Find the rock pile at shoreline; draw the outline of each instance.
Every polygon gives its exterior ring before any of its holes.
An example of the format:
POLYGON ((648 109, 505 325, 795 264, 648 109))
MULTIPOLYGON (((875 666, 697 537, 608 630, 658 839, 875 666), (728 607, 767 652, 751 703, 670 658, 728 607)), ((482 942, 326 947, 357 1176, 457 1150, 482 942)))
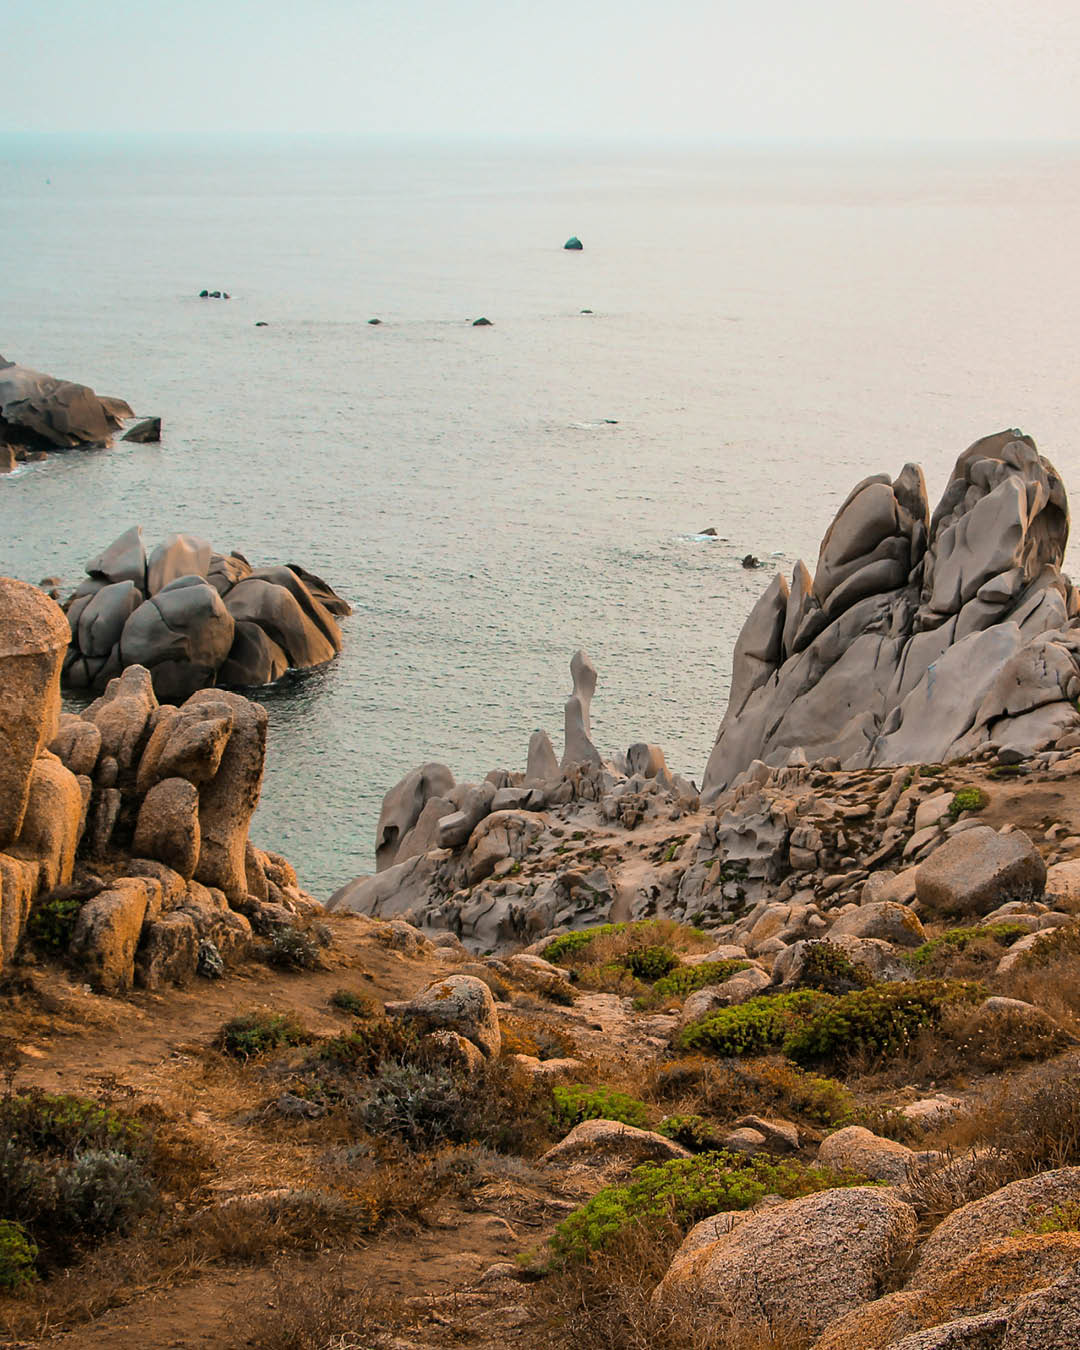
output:
POLYGON ((6 360, 0 355, 0 447, 8 447, 11 461, 21 460, 49 451, 107 446, 124 421, 136 416, 123 399, 100 396, 87 386, 59 379, 6 360))
POLYGON ((342 638, 335 616, 351 614, 351 607, 319 578, 297 565, 253 568, 241 553, 218 554, 204 538, 174 533, 147 554, 140 527, 135 525, 85 565, 88 576, 63 603, 70 627, 70 646, 63 663, 63 683, 72 689, 101 689, 127 666, 140 665, 149 669, 157 696, 175 701, 212 684, 254 687, 274 682, 289 669, 311 668, 331 660, 341 650, 342 638))
POLYGON ((199 969, 215 969, 246 951, 254 932, 268 934, 320 908, 298 888, 296 874, 284 858, 255 849, 247 837, 259 795, 265 755, 266 710, 236 694, 217 690, 197 692, 181 707, 158 704, 148 670, 132 665, 82 715, 60 714, 59 677, 69 629, 59 608, 33 586, 0 577, 0 902, 0 964, 9 964, 28 925, 47 936, 49 948, 76 961, 96 987, 106 991, 187 981, 199 969))
POLYGON ((937 510, 931 518, 921 469, 909 463, 893 482, 884 474, 863 480, 848 496, 824 537, 814 577, 800 561, 789 584, 778 574, 751 612, 735 645, 730 699, 702 783, 706 802, 733 783, 757 759, 776 767, 797 751, 814 761, 836 756, 846 768, 951 760, 993 743, 1030 754, 1080 732, 1080 631, 1074 627, 1080 607, 1077 592, 1061 569, 1070 521, 1065 489, 1055 469, 1019 431, 1007 431, 977 441, 959 457, 937 510))

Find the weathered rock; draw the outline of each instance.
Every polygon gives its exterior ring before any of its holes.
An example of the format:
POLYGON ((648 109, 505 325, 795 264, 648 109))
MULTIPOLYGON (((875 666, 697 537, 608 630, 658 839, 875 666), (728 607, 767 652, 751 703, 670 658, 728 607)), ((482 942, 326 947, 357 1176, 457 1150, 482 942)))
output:
POLYGON ((19 429, 48 448, 73 448, 78 446, 106 444, 123 419, 134 415, 124 400, 98 396, 87 386, 62 380, 0 358, 0 422, 19 429))
POLYGON ((879 1350, 883 1347, 894 1346, 905 1334, 919 1330, 934 1314, 935 1306, 931 1297, 925 1290, 899 1290, 859 1306, 829 1324, 811 1350, 879 1350))
POLYGON ((217 774, 235 723, 234 706, 220 697, 211 696, 198 701, 190 700, 170 716, 163 717, 153 729, 139 762, 137 784, 138 793, 143 796, 160 780, 166 778, 182 778, 195 785, 209 782, 217 774))
POLYGON ((123 992, 131 987, 134 975, 134 959, 147 909, 148 898, 146 882, 140 879, 129 878, 119 880, 82 906, 75 926, 70 952, 82 964, 95 988, 108 993, 123 992))
POLYGON ((567 1135, 539 1158, 540 1164, 546 1166, 580 1163, 606 1168, 615 1162, 629 1168, 647 1160, 659 1162, 691 1157, 689 1151, 663 1135, 614 1121, 592 1118, 575 1125, 567 1135))
POLYGON ((60 609, 36 587, 0 576, 0 850, 13 842, 19 835, 28 802, 33 764, 41 748, 54 740, 59 728, 60 699, 59 686, 60 668, 69 635, 68 625, 60 609))
POLYGON ((600 763, 600 756, 592 742, 590 712, 592 698, 596 687, 597 671, 583 651, 578 649, 571 661, 571 671, 573 682, 573 692, 565 704, 564 715, 564 752, 561 764, 563 769, 573 765, 600 763))
POLYGON ((931 1287, 974 1249, 993 1240, 1009 1237, 1019 1228, 1033 1228, 1040 1218, 1052 1214, 1056 1207, 1075 1205, 1080 1198, 1080 1167, 1069 1167, 1045 1172, 1013 1182, 983 1198, 967 1203, 946 1217, 932 1232, 922 1247, 909 1287, 914 1288, 931 1287))
POLYGON ((506 859, 520 861, 526 857, 530 846, 542 832, 542 824, 534 817, 522 812, 500 811, 487 816, 477 826, 469 840, 465 861, 467 885, 473 886, 491 875, 498 863, 506 859))
POLYGON ((86 563, 85 570, 92 579, 98 579, 110 584, 131 581, 144 595, 146 591, 146 556, 141 527, 133 526, 122 534, 109 546, 86 563))
POLYGON ((137 855, 159 860, 188 881, 193 877, 200 854, 201 835, 199 817, 199 795, 197 789, 183 778, 172 777, 161 780, 150 789, 140 805, 132 848, 137 855))
POLYGON ((497 1057, 501 1043, 501 1034, 493 997, 487 985, 475 976, 456 974, 438 980, 411 1000, 386 1005, 387 1014, 415 1021, 430 1029, 445 1029, 456 1032, 470 1041, 488 1058, 497 1057))
POLYGON ((283 650, 257 623, 239 619, 235 624, 233 643, 228 656, 218 671, 219 684, 241 687, 256 687, 272 683, 281 678, 289 668, 289 658, 283 650))
POLYGON ((927 936, 917 915, 907 906, 888 901, 878 901, 865 904, 840 916, 831 927, 829 937, 849 936, 880 939, 901 947, 914 948, 927 941, 927 936))
POLYGON ((201 578, 184 576, 171 582, 137 609, 126 622, 120 641, 120 659, 125 666, 139 664, 151 670, 155 690, 161 698, 178 702, 212 681, 231 650, 234 634, 234 620, 216 590, 201 578))
POLYGON ((251 818, 258 802, 265 760, 267 715, 265 708, 229 691, 203 690, 193 695, 186 706, 216 706, 223 703, 233 712, 233 727, 214 778, 202 785, 199 795, 200 851, 195 876, 203 885, 219 887, 232 904, 240 904, 246 896, 245 848, 251 818))
POLYGON ((714 1242, 698 1247, 684 1262, 677 1257, 653 1297, 660 1306, 685 1299, 700 1300, 703 1315, 755 1322, 767 1320, 772 1327, 820 1332, 830 1321, 877 1296, 887 1273, 915 1238, 915 1211, 888 1190, 871 1186, 827 1191, 787 1201, 751 1215, 714 1242))
POLYGON ((790 590, 778 576, 753 610, 735 646, 730 699, 704 779, 703 798, 710 801, 755 760, 784 765, 793 749, 817 760, 836 757, 845 768, 948 760, 990 741, 1030 745, 1080 726, 1080 715, 1064 691, 1080 670, 1080 642, 1066 630, 1075 593, 1060 570, 1068 531, 1068 506, 1060 479, 1029 438, 1011 430, 976 442, 960 457, 937 511, 930 520, 921 472, 909 464, 895 481, 882 474, 859 483, 840 508, 823 541, 813 582, 800 564, 790 590))
POLYGON ((150 553, 147 563, 147 594, 152 596, 179 578, 193 576, 205 578, 211 565, 212 549, 209 542, 196 536, 176 533, 170 535, 150 553))
POLYGON ((131 615, 144 601, 143 593, 133 581, 125 580, 107 585, 93 595, 79 613, 75 644, 84 656, 90 658, 107 658, 115 646, 119 643, 124 626, 131 615))
POLYGON ((138 761, 150 732, 151 719, 158 706, 150 674, 143 666, 134 665, 125 670, 122 675, 110 681, 103 695, 85 710, 84 717, 95 724, 101 735, 99 765, 111 757, 122 770, 132 768, 138 761))
POLYGON ((29 914, 32 901, 39 887, 40 869, 36 860, 18 858, 0 851, 0 964, 6 964, 14 955, 29 914))
POLYGON ((53 755, 43 751, 35 761, 31 769, 28 799, 16 849, 29 855, 39 863, 39 889, 50 889, 70 882, 84 817, 82 792, 74 775, 53 755))
POLYGON ((1038 899, 1042 895, 1046 877, 1046 867, 1030 839, 1020 829, 1001 834, 986 826, 979 825, 952 836, 919 866, 916 876, 916 896, 927 912, 954 915, 978 915, 988 913, 1006 901, 1038 899))
POLYGON ((199 937, 194 919, 189 913, 175 911, 164 914, 158 919, 145 925, 135 958, 135 981, 146 989, 156 989, 166 984, 184 985, 194 977, 198 962, 199 937))
POLYGON ((139 443, 156 443, 161 441, 162 418, 158 417, 149 417, 141 420, 124 433, 121 439, 128 442, 139 443))
POLYGON ((300 668, 315 667, 333 659, 338 649, 308 616, 291 589, 253 575, 233 586, 225 598, 225 607, 235 622, 246 621, 257 624, 287 656, 290 666, 300 668))
POLYGON ((61 714, 59 730, 47 746, 73 774, 91 776, 96 766, 101 747, 101 735, 96 725, 84 718, 70 714, 61 714))
POLYGON ((1080 1262, 1045 1288, 1023 1297, 1009 1313, 1002 1350, 1073 1350, 1080 1341, 1080 1262))
POLYGON ((429 797, 447 797, 456 784, 453 775, 448 766, 438 763, 428 763, 409 773, 385 794, 376 830, 376 867, 379 872, 395 864, 401 840, 416 823, 429 797))
POLYGON ((917 1332, 890 1343, 892 1350, 1000 1350, 1006 1327, 1005 1310, 996 1310, 991 1312, 958 1319, 917 1332))
POLYGON ((559 762, 547 732, 537 728, 532 735, 529 742, 526 771, 526 782, 530 784, 544 783, 557 779, 560 773, 559 762))
POLYGON ((818 1151, 818 1164, 840 1171, 858 1172, 870 1178, 897 1183, 905 1182, 916 1161, 914 1152, 898 1142, 878 1136, 861 1126, 848 1126, 828 1135, 822 1142, 818 1151))

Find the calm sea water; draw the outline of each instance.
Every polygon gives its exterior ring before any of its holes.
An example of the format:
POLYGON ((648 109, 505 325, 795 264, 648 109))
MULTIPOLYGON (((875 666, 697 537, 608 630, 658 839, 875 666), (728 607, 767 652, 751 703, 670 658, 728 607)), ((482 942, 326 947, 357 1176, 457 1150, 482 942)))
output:
POLYGON ((834 508, 859 477, 921 461, 936 497, 957 454, 975 437, 1014 424, 1030 432, 1071 483, 1078 477, 1080 154, 1068 148, 1022 152, 743 152, 370 144, 342 141, 0 141, 0 351, 10 359, 90 384, 166 421, 163 444, 53 457, 0 481, 0 571, 30 580, 58 572, 73 586, 85 560, 134 522, 152 543, 170 530, 192 531, 261 562, 297 561, 323 575, 355 605, 339 661, 268 691, 270 756, 255 838, 290 855, 318 896, 371 866, 380 795, 415 763, 441 758, 462 778, 523 765, 530 731, 544 725, 559 747, 570 654, 583 644, 600 670, 593 729, 605 749, 647 737, 663 745, 672 766, 699 780, 725 702, 733 639, 768 575, 739 567, 747 550, 786 570, 801 555, 811 564, 834 508), (229 289, 230 303, 198 300, 201 287, 229 289), (561 249, 571 232, 585 241, 581 254, 561 249), (709 525, 722 537, 710 544, 692 536, 709 525))

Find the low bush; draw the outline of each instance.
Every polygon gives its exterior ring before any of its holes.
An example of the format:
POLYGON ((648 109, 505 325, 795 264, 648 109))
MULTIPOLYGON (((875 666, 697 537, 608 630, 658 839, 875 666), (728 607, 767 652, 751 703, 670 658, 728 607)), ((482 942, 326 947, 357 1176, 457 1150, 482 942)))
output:
POLYGON ((699 947, 708 941, 705 934, 699 930, 668 920, 649 919, 626 923, 609 923, 560 935, 545 947, 542 954, 546 960, 558 964, 601 963, 618 959, 633 950, 656 945, 663 945, 673 948, 699 947))
POLYGON ((0 1099, 0 1214, 13 1227, 5 1230, 9 1257, 17 1263, 31 1248, 46 1268, 67 1262, 80 1247, 126 1228, 153 1203, 159 1188, 154 1174, 161 1159, 152 1137, 142 1123, 91 1100, 64 1095, 29 1092, 0 1099), (25 1246, 14 1228, 21 1229, 25 1246))
POLYGON ((274 1013, 256 1010, 236 1017, 223 1025, 216 1039, 217 1048, 238 1059, 246 1060, 277 1048, 305 1043, 311 1038, 294 1013, 274 1013))
POLYGON ((29 1238, 24 1228, 18 1223, 8 1220, 0 1220, 0 1290, 11 1292, 32 1283, 36 1278, 35 1264, 38 1254, 38 1248, 29 1238))
POLYGON ((798 1025, 791 1028, 783 1041, 783 1052, 798 1064, 844 1063, 857 1055, 888 1059, 902 1054, 925 1028, 938 1024, 947 1008, 978 1001, 986 992, 983 987, 971 982, 923 980, 873 986, 835 998, 822 1005, 806 1010, 798 1025))
POLYGON ((331 1006, 336 1010, 358 1018, 374 1018, 380 1014, 381 1008, 373 997, 343 988, 333 991, 328 1000, 331 1006))
POLYGON ((373 1075, 385 1062, 428 1061, 436 1057, 430 1047, 425 1047, 418 1032, 409 1022, 386 1017, 374 1017, 357 1027, 320 1043, 316 1053, 318 1060, 361 1075, 373 1075))
POLYGON ((79 913, 87 897, 84 892, 64 889, 43 898, 33 908, 27 921, 26 936, 33 945, 46 954, 58 956, 68 952, 79 913))
POLYGON ((1023 970, 1036 970, 1050 965, 1063 958, 1073 958, 1080 955, 1080 925, 1072 923, 1053 929, 1019 957, 1018 965, 1023 970))
POLYGON ((679 958, 670 947, 662 945, 650 945, 631 950, 622 957, 620 962, 636 978, 648 983, 654 982, 667 974, 679 965, 679 958))
POLYGON ((850 1123, 857 1107, 855 1098, 849 1089, 834 1079, 806 1071, 777 1056, 738 1060, 718 1061, 700 1054, 662 1064, 653 1076, 652 1089, 658 1100, 693 1104, 695 1111, 728 1118, 748 1114, 774 1114, 830 1127, 850 1123))
POLYGON ((656 980, 648 994, 642 996, 639 1000, 639 1007, 655 1006, 669 1000, 684 999, 691 993, 711 985, 722 983, 739 971, 748 968, 749 961, 732 959, 679 966, 656 980))
POLYGON ((658 1132, 696 1153, 719 1150, 722 1146, 722 1134, 716 1122, 697 1114, 676 1114, 664 1118, 657 1127, 658 1132))
POLYGON ((989 801, 987 794, 979 788, 975 786, 959 789, 951 799, 948 810, 948 816, 953 821, 957 820, 963 812, 977 812, 983 810, 989 801))
POLYGON ((264 947, 265 958, 270 965, 287 970, 313 970, 319 968, 322 964, 319 944, 310 933, 291 925, 282 925, 274 929, 264 947))
POLYGON ((645 1164, 636 1168, 628 1184, 606 1187, 559 1224, 549 1242, 556 1259, 580 1259, 604 1247, 630 1224, 673 1223, 683 1232, 704 1217, 724 1211, 748 1209, 768 1193, 790 1198, 840 1186, 865 1183, 865 1177, 807 1165, 795 1160, 775 1160, 763 1155, 748 1157, 720 1151, 658 1164, 645 1164))
POLYGON ((677 1040, 678 1047, 684 1049, 704 1048, 722 1056, 737 1056, 761 1053, 782 1044, 789 1033, 830 997, 814 991, 797 991, 790 993, 756 997, 740 1005, 719 1009, 680 1031, 677 1040))
POLYGON ((1022 1176, 1041 1170, 1080 1165, 1080 1058, 1075 1056, 1028 1069, 990 1088, 975 1105, 947 1127, 943 1134, 946 1143, 960 1149, 989 1145, 1014 1159, 1022 1176))
POLYGON ((583 1121, 591 1119, 613 1120, 644 1129, 648 1122, 648 1108, 644 1103, 626 1094, 615 1091, 603 1086, 592 1088, 582 1085, 560 1085, 553 1088, 553 1126, 564 1133, 583 1121))
POLYGON ((944 974, 955 955, 973 946, 987 948, 988 962, 1000 959, 1001 949, 1010 945, 1029 931, 1026 927, 1015 923, 1004 922, 980 927, 955 928, 929 940, 905 955, 904 962, 925 975, 944 974))
POLYGON ((798 988, 817 990, 835 995, 840 995, 866 987, 874 981, 870 971, 864 964, 854 961, 838 944, 822 940, 809 942, 805 948, 803 961, 796 984, 798 988))

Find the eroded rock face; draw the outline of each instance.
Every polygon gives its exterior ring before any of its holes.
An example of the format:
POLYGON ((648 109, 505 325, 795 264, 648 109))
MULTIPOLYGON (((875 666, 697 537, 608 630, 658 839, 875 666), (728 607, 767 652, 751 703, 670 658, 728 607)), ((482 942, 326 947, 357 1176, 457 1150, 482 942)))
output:
POLYGON ((1032 439, 1012 430, 979 440, 960 456, 940 504, 931 520, 921 471, 909 463, 895 481, 882 474, 859 483, 839 510, 823 541, 814 578, 800 563, 790 586, 778 575, 754 608, 736 644, 730 700, 704 777, 703 796, 711 800, 756 760, 782 765, 798 749, 814 761, 836 756, 846 768, 950 759, 992 740, 1036 748, 1080 723, 1074 702, 1080 687, 1080 634, 1065 631, 1078 612, 1077 594, 1061 568, 1069 521, 1065 490, 1053 466, 1038 454, 1032 439))
POLYGON ((475 1045, 487 1058, 497 1057, 502 1041, 497 1013, 491 991, 485 983, 477 977, 462 974, 449 976, 435 982, 410 1001, 386 1004, 387 1014, 419 1022, 424 1028, 454 1031, 475 1045))
POLYGON ((334 616, 351 612, 349 606, 320 578, 298 566, 253 569, 241 554, 217 555, 208 541, 189 534, 171 534, 147 554, 140 527, 134 526, 86 564, 87 578, 65 602, 71 634, 62 677, 71 688, 102 688, 124 668, 137 664, 150 669, 155 690, 161 699, 180 701, 196 690, 219 683, 247 687, 273 682, 291 668, 308 668, 331 660, 341 648, 341 633, 334 616))
POLYGON ((0 441, 7 439, 13 446, 32 449, 68 449, 87 446, 106 445, 124 420, 135 416, 124 400, 98 396, 87 386, 59 379, 0 358, 0 434, 0 441))
POLYGON ((916 876, 916 895, 925 913, 950 915, 985 915, 1007 901, 1038 900, 1042 895, 1046 879, 1046 867, 1040 855, 1026 834, 1017 829, 1003 834, 985 826, 976 826, 949 839, 919 866, 916 876))
POLYGON ((753 1323, 766 1317, 773 1329, 788 1327, 819 1333, 832 1320, 876 1297, 891 1266, 915 1238, 916 1222, 914 1209, 884 1188, 856 1187, 827 1191, 788 1201, 750 1215, 715 1240, 698 1246, 684 1257, 678 1253, 654 1297, 660 1305, 690 1298, 701 1307, 703 1316, 723 1316, 753 1323))
POLYGON ((42 747, 51 742, 58 732, 60 707, 59 672, 69 634, 68 626, 56 604, 33 586, 0 576, 0 850, 19 836, 29 797, 33 765, 42 747))

